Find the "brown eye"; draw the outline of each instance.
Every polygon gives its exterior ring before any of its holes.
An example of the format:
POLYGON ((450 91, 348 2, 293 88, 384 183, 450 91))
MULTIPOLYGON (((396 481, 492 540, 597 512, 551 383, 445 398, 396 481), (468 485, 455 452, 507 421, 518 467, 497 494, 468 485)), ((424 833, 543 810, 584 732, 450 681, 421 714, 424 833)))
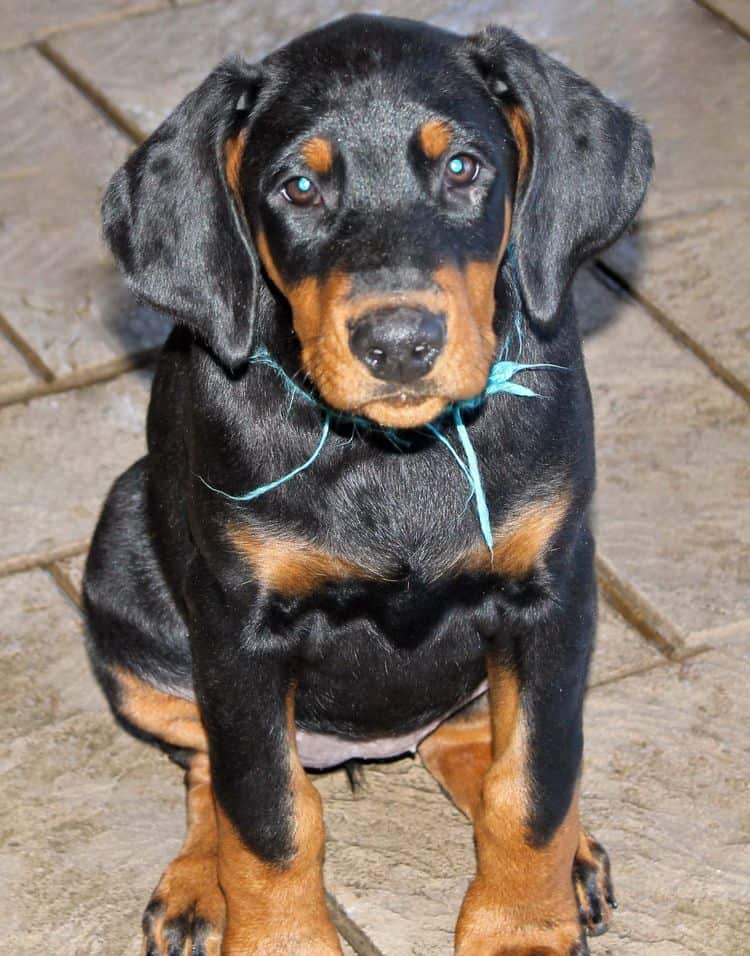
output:
POLYGON ((302 206, 310 206, 318 204, 321 200, 319 191, 313 182, 306 175, 289 179, 282 188, 282 194, 286 200, 295 205, 302 206))
POLYGON ((449 186, 464 186, 473 182, 477 177, 479 170, 479 163, 472 157, 467 154, 459 154, 452 157, 448 162, 445 171, 445 178, 449 186))

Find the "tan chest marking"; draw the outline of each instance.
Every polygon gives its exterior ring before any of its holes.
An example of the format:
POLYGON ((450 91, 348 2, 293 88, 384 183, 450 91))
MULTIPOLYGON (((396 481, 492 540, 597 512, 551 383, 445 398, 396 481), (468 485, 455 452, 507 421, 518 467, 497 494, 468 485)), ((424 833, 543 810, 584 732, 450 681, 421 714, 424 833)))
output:
POLYGON ((274 535, 264 534, 249 528, 230 529, 229 536, 233 547, 251 567, 254 577, 264 589, 292 596, 306 596, 327 582, 346 579, 365 579, 378 577, 375 572, 356 563, 333 555, 305 540, 291 535, 274 535))
POLYGON ((563 493, 550 499, 534 502, 519 510, 493 531, 494 554, 490 555, 483 543, 467 552, 459 559, 458 566, 461 570, 491 572, 522 578, 541 565, 554 536, 561 526, 569 507, 569 494, 563 493))

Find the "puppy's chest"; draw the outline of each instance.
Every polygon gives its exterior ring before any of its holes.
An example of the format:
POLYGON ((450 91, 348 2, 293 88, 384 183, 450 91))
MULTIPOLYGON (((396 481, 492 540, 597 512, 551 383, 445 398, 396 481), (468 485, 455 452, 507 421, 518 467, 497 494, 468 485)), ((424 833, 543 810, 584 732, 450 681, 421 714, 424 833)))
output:
MULTIPOLYGON (((283 598, 307 598, 337 590, 380 592, 392 602, 400 595, 410 599, 443 591, 459 582, 508 578, 523 580, 543 565, 548 550, 568 511, 569 499, 566 493, 555 493, 508 507, 492 524, 492 549, 480 534, 478 524, 467 533, 455 533, 431 517, 429 501, 424 502, 420 516, 423 521, 363 529, 347 523, 326 530, 311 523, 309 533, 290 532, 276 525, 272 529, 249 523, 228 528, 229 539, 237 555, 251 570, 254 580, 265 593, 283 598)), ((465 523, 472 524, 474 515, 464 514, 465 523)))

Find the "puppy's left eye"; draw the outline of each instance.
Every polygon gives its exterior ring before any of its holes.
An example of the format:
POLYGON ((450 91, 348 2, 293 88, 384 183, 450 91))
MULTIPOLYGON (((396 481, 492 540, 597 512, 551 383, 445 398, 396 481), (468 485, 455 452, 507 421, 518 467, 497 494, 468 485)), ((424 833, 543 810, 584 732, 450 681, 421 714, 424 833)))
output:
POLYGON ((312 206, 321 203, 321 195, 316 185, 307 176, 299 176, 288 180, 282 187, 282 194, 287 201, 298 206, 312 206))
POLYGON ((445 170, 445 179, 448 185, 452 187, 469 185, 475 180, 479 172, 480 166, 478 161, 468 154, 457 154, 450 159, 447 164, 445 170))

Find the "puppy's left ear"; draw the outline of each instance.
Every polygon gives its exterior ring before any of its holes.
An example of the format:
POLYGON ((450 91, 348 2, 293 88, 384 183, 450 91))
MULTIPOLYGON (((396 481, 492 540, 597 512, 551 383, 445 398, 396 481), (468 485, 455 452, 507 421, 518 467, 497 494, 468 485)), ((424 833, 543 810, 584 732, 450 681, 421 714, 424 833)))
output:
POLYGON ((259 262, 235 187, 242 151, 250 109, 238 109, 240 100, 251 109, 261 83, 257 68, 237 59, 225 61, 205 79, 131 156, 111 180, 102 203, 104 234, 135 295, 189 327, 222 364, 233 369, 248 359, 258 299, 259 262))
POLYGON ((467 40, 470 55, 493 96, 510 117, 527 167, 517 190, 512 234, 522 295, 531 318, 541 325, 552 323, 578 266, 587 258, 613 242, 631 222, 643 200, 653 165, 650 135, 642 122, 608 99, 592 85, 506 28, 490 27, 467 40))

